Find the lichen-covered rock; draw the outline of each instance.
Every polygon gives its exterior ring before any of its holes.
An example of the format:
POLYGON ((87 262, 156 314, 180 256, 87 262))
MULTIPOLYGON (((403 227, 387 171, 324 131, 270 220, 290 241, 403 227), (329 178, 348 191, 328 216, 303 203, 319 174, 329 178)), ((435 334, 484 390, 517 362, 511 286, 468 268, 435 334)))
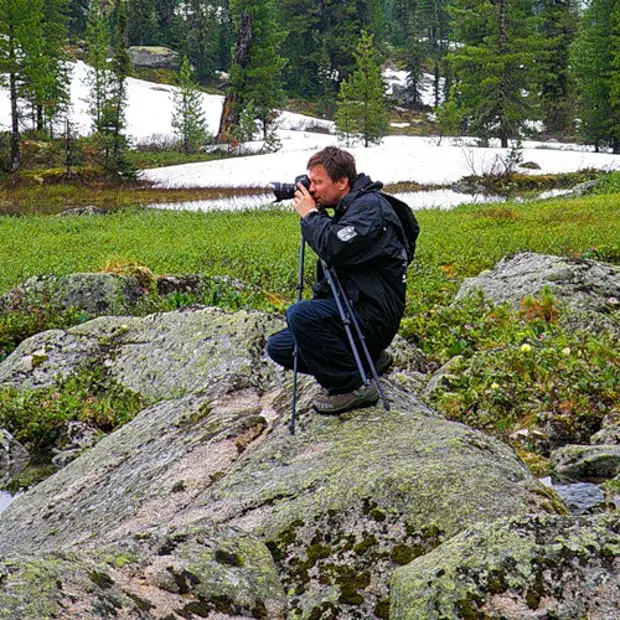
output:
POLYGON ((178 69, 180 62, 178 53, 168 48, 161 46, 133 46, 128 48, 128 52, 130 60, 133 66, 157 69, 169 69, 173 70, 178 69))
POLYGON ((263 394, 250 377, 230 373, 205 392, 153 405, 50 478, 17 499, 0 515, 0 553, 31 553, 63 549, 92 549, 129 540, 201 528, 232 527, 257 537, 270 548, 293 610, 292 617, 316 618, 322 609, 340 613, 339 618, 386 617, 389 571, 432 549, 472 523, 529 512, 566 510, 559 499, 533 478, 507 446, 463 425, 441 419, 409 393, 403 392, 388 379, 384 384, 393 409, 372 408, 337 417, 321 417, 308 411, 317 387, 308 379, 301 380, 298 431, 292 437, 287 427, 290 405, 290 385, 263 394))
POLYGON ((620 518, 616 515, 602 515, 594 517, 567 518, 559 517, 529 516, 476 527, 455 537, 432 552, 395 571, 392 578, 390 620, 425 620, 481 618, 515 620, 532 620, 541 618, 607 620, 618 617, 618 593, 620 589, 620 518))
MULTIPOLYGON (((338 618, 386 617, 389 571, 432 549, 471 523, 534 510, 565 510, 560 499, 533 480, 511 450, 499 442, 463 425, 430 416, 414 397, 402 397, 391 382, 387 384, 390 400, 403 399, 388 413, 377 407, 336 418, 302 415, 298 434, 290 436, 285 427, 278 427, 219 481, 196 498, 191 513, 204 522, 232 525, 266 539, 291 597, 294 618, 319 618, 321 613, 339 613, 338 618)), ((301 409, 308 404, 309 394, 302 396, 301 409)))
POLYGON ((189 310, 150 315, 146 317, 101 317, 65 331, 54 330, 35 335, 23 342, 0 366, 0 385, 9 384, 18 388, 34 388, 54 385, 59 375, 64 377, 74 373, 86 364, 104 367, 109 376, 132 391, 153 399, 174 398, 209 387, 223 377, 233 374, 251 378, 256 385, 274 378, 274 368, 262 355, 267 336, 282 326, 282 318, 257 312, 228 313, 216 308, 194 308, 189 310))
POLYGON ((177 532, 173 535, 142 538, 128 538, 122 545, 105 547, 91 552, 55 552, 33 556, 16 555, 0 558, 0 618, 88 620, 104 617, 120 617, 129 619, 194 618, 257 618, 277 620, 286 618, 286 596, 270 554, 263 543, 247 535, 230 530, 219 531, 212 528, 208 531, 177 532))
POLYGON ((551 455, 551 466, 556 475, 562 480, 599 482, 614 477, 620 473, 620 445, 568 445, 553 451, 551 455))
POLYGON ((0 428, 0 477, 5 473, 18 471, 25 466, 29 459, 29 455, 26 449, 5 429, 0 428))
POLYGON ((108 273, 76 273, 65 276, 45 275, 32 277, 18 287, 0 297, 0 313, 15 311, 28 312, 38 305, 49 305, 60 310, 72 308, 82 311, 90 316, 108 315, 129 313, 130 309, 144 297, 146 290, 139 280, 131 276, 120 276, 108 273))
POLYGON ((500 261, 492 270, 486 271, 474 278, 465 279, 456 297, 456 302, 477 290, 482 290, 486 297, 498 303, 509 302, 517 307, 525 296, 538 294, 544 286, 549 286, 557 300, 566 303, 575 315, 569 322, 573 327, 588 327, 591 323, 620 332, 617 321, 609 319, 607 315, 613 311, 617 311, 617 301, 620 297, 620 267, 606 263, 590 260, 543 255, 530 252, 524 252, 508 256, 500 261))

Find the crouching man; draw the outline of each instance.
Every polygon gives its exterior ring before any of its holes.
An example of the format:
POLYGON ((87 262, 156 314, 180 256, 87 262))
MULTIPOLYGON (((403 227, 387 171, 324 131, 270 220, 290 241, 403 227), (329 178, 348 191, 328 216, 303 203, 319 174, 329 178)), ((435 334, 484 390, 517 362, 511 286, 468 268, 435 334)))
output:
MULTIPOLYGON (((386 349, 397 332, 405 307, 406 271, 412 252, 400 219, 387 196, 379 192, 383 185, 362 174, 357 174, 355 160, 351 154, 336 147, 328 147, 310 157, 308 164, 309 189, 299 184, 295 195, 294 208, 300 217, 303 237, 316 254, 335 270, 352 303, 370 353, 379 374, 386 371, 392 361, 386 349), (335 209, 332 217, 326 213, 326 207, 335 209)), ((313 375, 325 391, 314 401, 314 408, 321 414, 337 414, 355 408, 375 405, 380 397, 375 383, 363 384, 334 297, 318 262, 313 299, 296 303, 289 308, 286 314, 288 328, 274 334, 268 339, 267 352, 274 361, 288 369, 292 369, 295 344, 298 349, 298 371, 313 375)))

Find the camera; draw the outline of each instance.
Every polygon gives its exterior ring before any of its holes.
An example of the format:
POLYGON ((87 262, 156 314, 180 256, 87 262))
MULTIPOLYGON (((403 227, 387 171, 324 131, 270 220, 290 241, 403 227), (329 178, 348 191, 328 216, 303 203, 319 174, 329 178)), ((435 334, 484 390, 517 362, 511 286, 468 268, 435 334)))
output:
POLYGON ((297 190, 297 185, 302 184, 305 188, 309 190, 310 184, 311 182, 308 176, 304 174, 296 177, 294 183, 286 183, 274 182, 270 183, 277 202, 288 199, 294 198, 295 193, 297 190))

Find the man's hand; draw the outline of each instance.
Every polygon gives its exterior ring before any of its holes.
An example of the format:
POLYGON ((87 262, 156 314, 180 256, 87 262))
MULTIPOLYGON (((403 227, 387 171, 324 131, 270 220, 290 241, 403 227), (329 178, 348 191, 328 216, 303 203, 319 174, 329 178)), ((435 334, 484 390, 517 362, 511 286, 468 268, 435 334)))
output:
POLYGON ((315 200, 306 188, 306 187, 301 184, 297 184, 297 191, 295 192, 294 207, 297 213, 303 218, 311 212, 318 210, 315 200))

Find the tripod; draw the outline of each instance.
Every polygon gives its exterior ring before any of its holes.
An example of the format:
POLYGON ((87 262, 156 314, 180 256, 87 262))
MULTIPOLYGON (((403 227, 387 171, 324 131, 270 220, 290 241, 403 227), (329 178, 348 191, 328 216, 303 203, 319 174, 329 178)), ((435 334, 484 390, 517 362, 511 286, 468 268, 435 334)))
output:
MULTIPOLYGON (((323 259, 319 259, 324 273, 334 297, 351 349, 357 367, 364 384, 368 384, 370 380, 364 368, 352 330, 352 324, 366 360, 386 411, 389 411, 389 404, 380 383, 377 371, 367 346, 366 340, 353 309, 352 303, 338 277, 336 270, 327 266, 323 259)), ((295 344, 293 355, 293 378, 292 413, 289 428, 291 434, 295 434, 296 414, 297 380, 299 352, 295 344)), ((297 292, 298 290, 297 302, 301 302, 303 295, 303 277, 305 246, 305 240, 302 232, 301 236, 297 292)))

